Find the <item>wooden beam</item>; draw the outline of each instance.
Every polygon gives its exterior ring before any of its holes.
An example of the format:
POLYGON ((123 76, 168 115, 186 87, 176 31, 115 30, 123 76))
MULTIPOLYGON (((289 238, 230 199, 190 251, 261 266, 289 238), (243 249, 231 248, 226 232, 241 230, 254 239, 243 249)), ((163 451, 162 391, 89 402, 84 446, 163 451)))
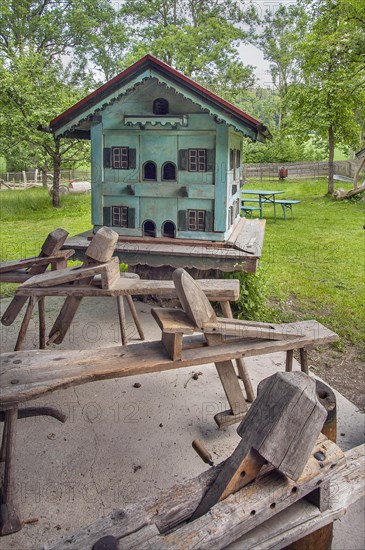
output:
POLYGON ((112 513, 53 545, 49 550, 78 550, 82 548, 90 548, 103 536, 109 534, 118 539, 119 545, 127 548, 135 545, 143 550, 150 548, 162 550, 173 548, 219 550, 238 540, 242 548, 253 548, 278 550, 342 516, 350 505, 360 499, 365 490, 365 446, 361 445, 345 453, 346 466, 338 465, 331 469, 331 462, 324 468, 319 468, 312 479, 308 474, 298 483, 289 482, 285 477, 278 475, 275 471, 267 472, 251 484, 243 488, 236 495, 218 503, 208 515, 186 525, 184 521, 189 517, 206 489, 216 477, 224 463, 210 469, 193 479, 162 491, 155 497, 148 497, 112 513), (303 493, 330 479, 330 508, 322 513, 313 505, 302 499, 303 493), (173 528, 174 532, 168 534, 168 530, 173 528))

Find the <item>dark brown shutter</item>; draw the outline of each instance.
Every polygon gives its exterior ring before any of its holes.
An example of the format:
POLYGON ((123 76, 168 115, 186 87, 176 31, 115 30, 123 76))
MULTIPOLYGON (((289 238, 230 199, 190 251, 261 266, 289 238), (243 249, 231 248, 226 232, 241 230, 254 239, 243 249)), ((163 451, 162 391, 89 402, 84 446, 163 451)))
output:
POLYGON ((205 230, 206 232, 210 231, 209 232, 214 230, 213 225, 214 218, 213 217, 213 212, 210 211, 206 211, 205 218, 205 230))
POLYGON ((103 225, 107 226, 111 226, 111 207, 103 207, 103 225))
POLYGON ((129 148, 128 155, 128 167, 130 170, 135 169, 136 169, 136 149, 133 149, 129 148))
POLYGON ((234 166, 235 158, 235 153, 233 149, 230 149, 230 170, 233 170, 234 166))
POLYGON ((179 170, 185 171, 188 170, 188 150, 184 149, 186 150, 179 150, 179 167, 178 165, 179 170))
POLYGON ((103 164, 104 168, 111 168, 111 148, 104 148, 103 153, 103 164))
POLYGON ((208 149, 207 152, 207 172, 214 172, 215 168, 215 150, 213 149, 208 149))
POLYGON ((128 207, 128 228, 135 228, 136 210, 137 209, 128 207))
POLYGON ((185 210, 182 210, 178 211, 178 230, 181 231, 185 231, 187 228, 187 211, 185 210))

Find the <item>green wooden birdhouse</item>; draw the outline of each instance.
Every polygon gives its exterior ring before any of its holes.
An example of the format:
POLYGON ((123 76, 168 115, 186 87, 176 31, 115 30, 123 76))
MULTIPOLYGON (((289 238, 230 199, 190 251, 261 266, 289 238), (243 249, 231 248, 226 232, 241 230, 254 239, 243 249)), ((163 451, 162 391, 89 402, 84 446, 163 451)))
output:
POLYGON ((270 134, 260 122, 153 56, 147 55, 53 120, 50 125, 55 137, 91 139, 92 177, 92 220, 95 230, 104 225, 109 226, 125 237, 147 237, 226 242, 240 219, 240 190, 242 179, 241 151, 243 138, 248 137, 255 141, 264 141, 270 134))

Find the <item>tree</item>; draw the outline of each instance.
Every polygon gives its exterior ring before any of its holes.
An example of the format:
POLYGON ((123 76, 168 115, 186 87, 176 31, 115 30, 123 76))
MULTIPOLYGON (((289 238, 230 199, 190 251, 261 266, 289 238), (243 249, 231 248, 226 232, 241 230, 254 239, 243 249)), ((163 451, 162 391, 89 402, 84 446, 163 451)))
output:
POLYGON ((357 110, 365 110, 365 99, 364 86, 365 82, 364 31, 364 6, 356 0, 314 0, 307 5, 308 29, 303 39, 298 43, 297 55, 301 76, 301 83, 290 86, 289 95, 290 106, 292 110, 292 129, 297 136, 307 139, 311 130, 327 141, 329 174, 328 179, 328 193, 334 193, 334 153, 336 145, 359 146, 360 126, 356 116, 357 110), (348 9, 351 4, 352 10, 348 9))
POLYGON ((59 61, 50 65, 41 54, 30 53, 14 60, 7 68, 0 66, 0 78, 2 85, 0 96, 0 144, 5 156, 9 158, 14 157, 25 163, 29 163, 30 158, 45 174, 50 164, 54 169, 53 196, 53 206, 60 206, 59 191, 61 168, 61 163, 76 164, 88 158, 88 144, 66 140, 55 140, 51 134, 37 131, 39 125, 47 127, 51 119, 80 98, 83 94, 63 83, 61 76, 63 70, 59 61))
MULTIPOLYGON (((88 91, 87 86, 92 80, 87 74, 87 65, 91 56, 98 50, 100 55, 98 61, 103 64, 102 71, 109 71, 107 54, 101 50, 101 41, 106 32, 105 24, 110 28, 115 24, 115 10, 107 0, 74 0, 70 2, 58 0, 0 0, 2 17, 0 21, 0 75, 2 84, 0 99, 2 110, 0 118, 0 141, 4 149, 20 162, 33 160, 45 171, 50 164, 54 169, 53 205, 60 206, 59 191, 61 161, 73 162, 84 157, 88 148, 86 144, 56 140, 51 136, 37 131, 38 125, 47 126, 52 118, 73 104, 88 91), (64 66, 65 58, 71 60, 66 70, 64 66), (75 58, 80 60, 79 64, 75 63, 75 58)), ((122 43, 122 28, 118 37, 118 48, 122 43)))
POLYGON ((304 10, 297 4, 286 6, 281 3, 277 9, 267 9, 264 13, 262 17, 257 17, 257 21, 250 39, 250 41, 262 51, 265 60, 270 61, 270 70, 273 87, 275 92, 279 99, 278 108, 278 116, 277 125, 281 128, 285 123, 287 115, 286 101, 289 87, 290 84, 297 82, 299 76, 299 72, 296 54, 296 46, 298 41, 303 35, 305 28, 305 17, 304 10))
POLYGON ((131 41, 130 52, 126 59, 127 65, 149 52, 191 77, 225 95, 231 97, 237 87, 247 88, 253 81, 253 67, 245 67, 239 57, 238 46, 247 39, 247 34, 243 29, 243 22, 249 18, 249 14, 242 11, 240 3, 235 0, 224 2, 216 0, 126 0, 122 12, 131 30, 131 41))

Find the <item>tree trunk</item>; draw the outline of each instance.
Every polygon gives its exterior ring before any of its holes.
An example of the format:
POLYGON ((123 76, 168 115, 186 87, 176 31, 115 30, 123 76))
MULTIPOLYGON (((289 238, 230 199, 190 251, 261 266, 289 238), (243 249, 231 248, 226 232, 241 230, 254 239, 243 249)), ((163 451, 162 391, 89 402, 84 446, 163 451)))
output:
POLYGON ((42 186, 43 188, 47 188, 47 182, 48 184, 47 175, 48 169, 49 169, 47 164, 44 165, 44 166, 40 168, 41 173, 42 177, 42 186))
POLYGON ((55 139, 55 143, 54 166, 54 179, 53 184, 52 203, 55 208, 59 208, 61 206, 60 201, 60 194, 61 172, 61 160, 60 147, 60 143, 59 139, 55 139))
POLYGON ((361 170, 362 170, 365 165, 365 156, 361 159, 360 163, 359 167, 358 167, 354 176, 353 187, 355 189, 359 188, 358 187, 358 182, 361 170))
POLYGON ((334 152, 335 146, 334 131, 332 123, 328 129, 329 156, 328 165, 328 193, 331 194, 334 192, 334 152))

